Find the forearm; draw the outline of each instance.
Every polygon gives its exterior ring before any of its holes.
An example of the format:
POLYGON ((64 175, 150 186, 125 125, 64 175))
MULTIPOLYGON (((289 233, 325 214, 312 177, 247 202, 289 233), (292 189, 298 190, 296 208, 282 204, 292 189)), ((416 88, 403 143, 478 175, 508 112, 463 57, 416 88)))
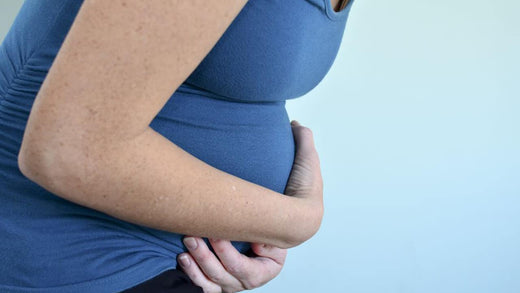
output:
MULTIPOLYGON (((133 139, 123 140, 116 143, 94 144, 98 147, 58 149, 56 145, 52 156, 35 160, 43 163, 39 168, 35 162, 25 169, 24 174, 55 194, 78 204, 97 210, 126 221, 158 229, 184 234, 269 244, 281 247, 288 247, 296 245, 307 239, 315 233, 317 228, 311 217, 312 210, 303 199, 286 196, 218 170, 197 159, 174 144, 149 127, 145 132, 133 139)), ((24 161, 36 161, 32 158, 24 161)))

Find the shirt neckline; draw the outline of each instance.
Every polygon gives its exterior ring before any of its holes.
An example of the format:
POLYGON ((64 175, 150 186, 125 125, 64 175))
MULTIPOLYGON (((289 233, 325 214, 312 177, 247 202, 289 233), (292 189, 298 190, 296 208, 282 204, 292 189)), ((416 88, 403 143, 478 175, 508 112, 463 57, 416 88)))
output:
POLYGON ((342 10, 338 12, 334 11, 334 10, 330 1, 331 0, 323 0, 325 3, 325 10, 327 15, 331 20, 336 21, 344 19, 347 16, 352 4, 355 0, 350 0, 350 1, 342 10))

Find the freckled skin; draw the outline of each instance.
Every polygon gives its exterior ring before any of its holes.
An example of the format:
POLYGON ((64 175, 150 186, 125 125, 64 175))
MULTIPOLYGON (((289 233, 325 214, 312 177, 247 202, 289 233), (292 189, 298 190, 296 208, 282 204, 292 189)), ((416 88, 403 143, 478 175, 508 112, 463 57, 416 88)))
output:
MULTIPOLYGON (((268 244, 279 247, 293 247, 312 237, 319 228, 323 214, 321 175, 317 158, 305 162, 314 162, 309 177, 295 182, 306 182, 311 188, 296 188, 299 192, 289 197, 218 170, 189 154, 151 128, 149 124, 176 90, 214 46, 247 1, 238 0, 205 1, 163 0, 85 0, 68 33, 38 93, 30 113, 19 154, 19 167, 24 175, 56 195, 73 202, 105 213, 128 222, 176 233, 268 244)), ((309 151, 312 157, 317 157, 314 151, 309 151)))

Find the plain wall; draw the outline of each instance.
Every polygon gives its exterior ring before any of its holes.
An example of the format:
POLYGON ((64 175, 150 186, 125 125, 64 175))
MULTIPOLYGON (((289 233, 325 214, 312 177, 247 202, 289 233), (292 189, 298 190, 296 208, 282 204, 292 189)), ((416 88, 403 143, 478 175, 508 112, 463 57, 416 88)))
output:
MULTIPOLYGON (((284 270, 274 281, 252 292, 385 292, 420 292, 495 293, 520 292, 520 82, 520 33, 519 2, 512 0, 483 1, 479 0, 428 1, 424 0, 356 0, 352 8, 341 48, 333 66, 323 81, 307 95, 287 103, 290 116, 313 130, 320 155, 325 186, 326 214, 320 231, 313 239, 298 247, 290 250, 284 270)), ((0 39, 4 36, 23 1, 0 1, 0 39)))

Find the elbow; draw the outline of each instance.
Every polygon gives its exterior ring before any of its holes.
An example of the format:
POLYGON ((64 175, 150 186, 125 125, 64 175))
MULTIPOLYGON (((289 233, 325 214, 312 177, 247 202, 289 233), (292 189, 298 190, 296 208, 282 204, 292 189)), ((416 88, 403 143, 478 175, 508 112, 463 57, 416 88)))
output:
POLYGON ((45 185, 49 185, 50 173, 49 175, 47 171, 49 168, 46 163, 45 157, 42 157, 42 150, 35 150, 33 146, 29 147, 24 140, 21 145, 20 150, 18 154, 17 161, 18 167, 20 171, 25 177, 38 184, 42 186, 45 185))
POLYGON ((72 200, 66 197, 72 193, 66 191, 69 187, 63 183, 72 178, 78 176, 70 172, 74 169, 67 158, 66 151, 48 145, 30 144, 23 140, 17 159, 18 168, 25 177, 52 193, 67 200, 72 200))
POLYGON ((286 249, 295 247, 300 245, 307 241, 311 238, 318 232, 319 228, 319 226, 315 227, 317 228, 305 229, 287 237, 279 242, 281 243, 274 245, 278 247, 286 249))
POLYGON ((300 227, 297 229, 292 229, 291 233, 287 234, 281 242, 277 246, 281 248, 290 248, 295 247, 307 241, 315 235, 319 230, 321 226, 323 215, 323 208, 315 210, 307 214, 307 216, 296 225, 293 227, 300 227))

